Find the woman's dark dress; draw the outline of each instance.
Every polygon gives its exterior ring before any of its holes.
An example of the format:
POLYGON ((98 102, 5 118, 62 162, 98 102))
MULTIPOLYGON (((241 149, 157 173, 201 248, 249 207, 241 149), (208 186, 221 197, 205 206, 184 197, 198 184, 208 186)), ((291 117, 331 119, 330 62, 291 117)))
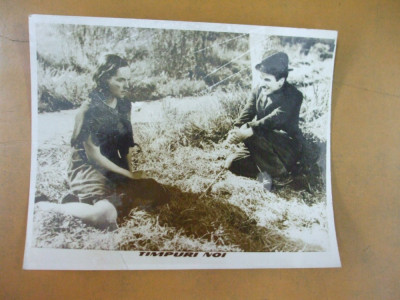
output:
POLYGON ((82 105, 76 117, 74 130, 71 141, 72 148, 72 155, 68 171, 71 191, 78 196, 81 202, 92 204, 101 199, 109 199, 112 203, 115 192, 114 175, 107 171, 99 167, 94 165, 88 161, 83 143, 90 138, 95 145, 99 147, 102 154, 111 161, 124 169, 128 169, 128 164, 126 158, 130 147, 134 146, 132 127, 130 122, 131 104, 130 102, 119 99, 116 108, 112 108, 105 104, 103 94, 96 90, 90 94, 91 101, 82 105))
POLYGON ((79 199, 81 203, 93 204, 100 200, 108 199, 117 209, 119 216, 128 214, 133 207, 149 208, 146 206, 153 206, 157 203, 154 198, 160 197, 159 186, 153 179, 132 180, 106 170, 89 162, 83 143, 90 138, 94 144, 100 148, 101 154, 120 167, 129 170, 128 163, 126 158, 130 147, 135 146, 130 118, 131 112, 131 102, 119 98, 115 109, 105 104, 103 94, 95 89, 90 95, 91 101, 82 105, 76 117, 75 126, 71 140, 72 150, 72 155, 68 170, 68 174, 71 190, 79 199))

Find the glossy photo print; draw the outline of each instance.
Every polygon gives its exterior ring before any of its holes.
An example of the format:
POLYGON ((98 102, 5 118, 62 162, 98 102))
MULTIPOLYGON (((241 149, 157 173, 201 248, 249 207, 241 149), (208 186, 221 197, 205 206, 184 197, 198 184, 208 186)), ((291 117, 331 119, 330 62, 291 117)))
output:
POLYGON ((34 15, 30 17, 30 36, 32 95, 32 170, 24 269, 122 270, 127 269, 202 269, 340 267, 332 207, 330 164, 330 139, 331 93, 337 33, 333 31, 222 24, 34 15))

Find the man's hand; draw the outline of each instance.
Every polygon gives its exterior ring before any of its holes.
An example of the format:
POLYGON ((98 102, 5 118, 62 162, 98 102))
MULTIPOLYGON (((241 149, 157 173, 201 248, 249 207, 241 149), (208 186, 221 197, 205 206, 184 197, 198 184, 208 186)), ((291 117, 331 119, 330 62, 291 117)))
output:
POLYGON ((250 153, 248 149, 243 145, 243 147, 241 147, 234 152, 229 155, 226 160, 224 166, 225 169, 229 169, 235 159, 242 158, 243 158, 250 155, 250 153))
POLYGON ((253 129, 246 124, 244 124, 239 128, 235 128, 231 130, 228 134, 227 142, 233 144, 237 144, 252 136, 254 134, 253 129))

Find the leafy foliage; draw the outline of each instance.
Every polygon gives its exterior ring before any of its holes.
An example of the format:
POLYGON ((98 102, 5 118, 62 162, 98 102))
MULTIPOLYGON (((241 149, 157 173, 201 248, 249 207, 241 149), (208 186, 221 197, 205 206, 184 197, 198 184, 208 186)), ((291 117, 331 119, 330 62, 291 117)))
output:
POLYGON ((113 53, 124 57, 129 61, 133 74, 133 79, 131 83, 131 98, 136 101, 161 99, 167 96, 176 97, 192 96, 204 91, 217 84, 223 86, 229 83, 225 78, 232 77, 236 84, 245 87, 249 87, 251 75, 249 67, 248 42, 248 35, 212 32, 111 27, 77 25, 43 24, 37 27, 38 39, 37 49, 38 69, 38 88, 39 112, 54 111, 76 107, 87 99, 89 91, 95 87, 91 76, 102 61, 104 54, 113 53), (244 71, 239 75, 234 75, 239 71, 244 71), (221 69, 217 69, 222 65, 226 65, 221 69))

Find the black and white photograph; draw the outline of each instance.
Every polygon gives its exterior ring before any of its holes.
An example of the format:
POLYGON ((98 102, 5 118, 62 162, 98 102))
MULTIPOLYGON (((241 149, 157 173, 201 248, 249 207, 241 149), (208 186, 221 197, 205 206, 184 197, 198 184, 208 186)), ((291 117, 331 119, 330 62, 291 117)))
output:
POLYGON ((330 157, 331 96, 337 35, 334 31, 207 23, 33 15, 30 19, 30 36, 32 95, 32 163, 28 221, 24 269, 198 269, 340 267, 332 207, 330 157))

